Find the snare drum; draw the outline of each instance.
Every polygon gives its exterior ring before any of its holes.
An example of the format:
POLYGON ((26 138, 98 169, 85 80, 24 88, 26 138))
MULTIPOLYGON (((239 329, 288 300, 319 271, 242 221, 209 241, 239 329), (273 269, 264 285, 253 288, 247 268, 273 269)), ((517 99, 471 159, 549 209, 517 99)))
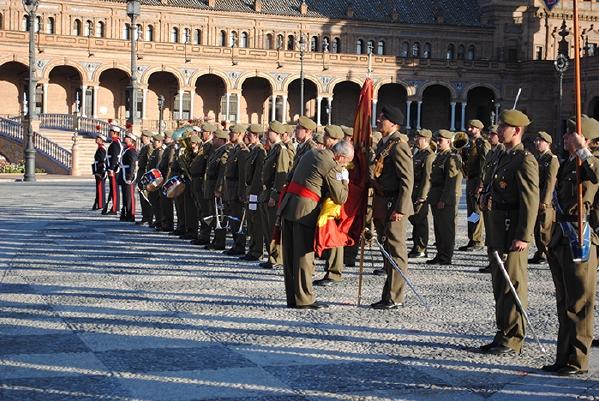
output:
POLYGON ((150 192, 154 191, 161 186, 164 180, 163 176, 159 169, 155 168, 145 173, 140 181, 143 188, 150 192))
POLYGON ((162 190, 163 194, 169 198, 173 198, 179 195, 184 191, 186 186, 184 181, 178 176, 174 176, 166 182, 162 190))

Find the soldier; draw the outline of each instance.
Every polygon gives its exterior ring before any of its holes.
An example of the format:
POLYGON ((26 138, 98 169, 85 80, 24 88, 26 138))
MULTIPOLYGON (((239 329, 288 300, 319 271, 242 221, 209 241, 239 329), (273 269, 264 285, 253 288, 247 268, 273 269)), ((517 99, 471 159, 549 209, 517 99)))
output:
POLYGON ((147 171, 147 166, 149 158, 154 150, 151 141, 152 141, 153 133, 148 130, 143 130, 141 140, 143 145, 141 149, 139 150, 137 166, 137 176, 136 180, 139 190, 139 194, 142 217, 141 221, 135 223, 138 225, 146 225, 152 222, 152 208, 142 191, 146 191, 141 185, 141 180, 143 176, 147 171))
POLYGON ((298 163, 302 156, 310 150, 316 147, 317 145, 313 138, 313 134, 317 127, 316 123, 312 120, 305 116, 301 116, 299 119, 294 131, 297 144, 296 151, 293 160, 293 166, 288 176, 288 182, 290 182, 295 167, 298 163))
POLYGON ((129 222, 135 222, 135 186, 137 155, 137 151, 134 145, 138 138, 132 132, 127 132, 124 139, 125 148, 124 149, 120 159, 120 167, 118 179, 118 182, 122 189, 123 205, 120 217, 120 221, 129 222))
POLYGON ((347 200, 348 190, 348 172, 342 168, 353 159, 353 146, 341 140, 333 149, 313 150, 305 154, 300 160, 280 205, 280 213, 283 222, 284 266, 285 288, 288 307, 303 309, 320 309, 327 306, 317 302, 312 292, 311 278, 314 271, 314 234, 320 209, 319 202, 321 197, 327 194, 336 204, 342 204, 347 200))
POLYGON ((450 131, 441 129, 437 133, 437 155, 432 164, 430 179, 430 188, 427 201, 430 205, 433 219, 437 253, 434 258, 426 261, 427 264, 446 265, 451 265, 454 250, 459 201, 462 191, 462 174, 460 157, 452 152, 451 145, 453 135, 450 131))
MULTIPOLYGON (((359 242, 357 242, 351 246, 345 246, 343 249, 343 265, 346 266, 351 267, 355 266, 355 261, 359 251, 359 242)), ((350 198, 352 195, 352 188, 357 187, 355 172, 355 165, 351 163, 347 166, 349 173, 349 182, 350 198)), ((353 144, 353 128, 342 125, 340 126, 344 135, 343 140, 353 144)), ((355 219, 350 228, 349 233, 351 233, 355 230, 361 231, 363 222, 358 219, 355 219)))
MULTIPOLYGON (((193 131, 192 127, 186 127, 185 131, 179 135, 179 129, 173 134, 174 146, 174 155, 168 179, 177 177, 184 182, 186 178, 192 175, 185 170, 189 170, 188 166, 191 162, 188 155, 191 150, 189 149, 190 132, 193 131)), ((177 228, 168 234, 177 236, 182 240, 187 234, 187 229, 185 211, 185 193, 188 189, 186 184, 185 189, 177 195, 172 198, 175 207, 175 211, 177 218, 177 228)), ((186 197, 190 198, 189 192, 186 197)))
POLYGON ((106 173, 106 158, 107 152, 104 143, 106 141, 106 137, 99 132, 95 140, 95 141, 98 146, 94 155, 94 162, 92 165, 92 172, 95 178, 96 184, 96 191, 95 200, 91 210, 104 209, 106 193, 105 189, 106 173))
POLYGON ((109 194, 108 201, 104 204, 104 208, 102 212, 103 215, 117 215, 117 211, 119 210, 120 200, 120 195, 117 183, 117 177, 120 166, 120 158, 123 150, 123 146, 120 140, 120 134, 121 130, 118 126, 112 125, 110 128, 111 143, 108 148, 107 153, 107 171, 109 183, 109 194), (109 212, 107 208, 110 201, 112 201, 112 206, 109 212))
POLYGON ((240 124, 236 124, 230 127, 229 137, 232 148, 229 153, 225 169, 223 191, 223 197, 225 204, 226 215, 236 217, 230 221, 231 230, 234 243, 231 248, 222 252, 228 255, 245 255, 246 239, 245 233, 240 232, 241 222, 244 211, 245 183, 245 161, 249 151, 244 142, 246 127, 240 124))
POLYGON ((259 196, 261 220, 264 231, 264 242, 269 254, 267 262, 260 263, 260 266, 267 269, 271 269, 277 267, 282 267, 282 258, 281 245, 276 243, 273 239, 273 234, 277 218, 277 206, 281 191, 285 183, 290 170, 291 162, 290 154, 281 140, 281 135, 285 132, 284 125, 276 121, 269 123, 269 127, 267 134, 270 147, 265 159, 262 174, 262 190, 259 196))
POLYGON ((211 226, 206 222, 206 218, 210 217, 211 204, 214 204, 214 199, 205 199, 203 192, 203 184, 208 160, 213 152, 213 136, 217 128, 214 124, 208 123, 204 123, 201 127, 203 143, 191 165, 192 183, 192 191, 196 206, 199 211, 200 228, 199 237, 191 242, 194 245, 208 245, 210 241, 211 226))
MULTIPOLYGON (((157 230, 161 230, 162 226, 162 211, 160 193, 162 188, 158 187, 158 188, 148 193, 148 199, 152 206, 153 221, 149 226, 157 230)), ((163 150, 162 136, 157 134, 153 136, 153 151, 149 158, 147 166, 148 171, 158 167, 159 164, 162 159, 164 148, 163 150)))
POLYGON ((229 141, 229 133, 222 130, 218 130, 214 132, 213 143, 213 151, 207 162, 205 175, 203 184, 204 198, 210 205, 209 214, 213 217, 211 227, 214 227, 214 237, 211 243, 205 246, 205 250, 224 250, 226 242, 226 220, 222 209, 217 209, 217 203, 224 207, 222 198, 225 168, 229 153, 232 147, 229 141))
MULTIPOLYGON (((164 132, 163 144, 165 145, 162 157, 158 166, 161 173, 164 178, 164 184, 172 175, 172 164, 175 158, 175 153, 176 151, 175 144, 172 138, 174 133, 171 129, 164 132)), ((168 197, 160 189, 160 202, 161 206, 162 222, 160 226, 160 230, 166 232, 170 232, 174 231, 174 222, 173 199, 168 197)))
MULTIPOLYGON (((413 214, 413 205, 411 199, 414 177, 411 151, 406 139, 399 131, 400 126, 404 121, 403 113, 397 108, 390 106, 384 106, 377 120, 377 127, 382 136, 375 151, 375 165, 370 182, 374 190, 373 209, 373 217, 378 240, 393 259, 396 264, 407 275, 408 259, 407 255, 406 236, 408 217, 413 214)), ((403 306, 404 298, 405 281, 393 267, 388 260, 384 258, 384 269, 387 276, 380 301, 370 305, 376 309, 394 309, 399 306, 403 306)))
MULTIPOLYGON (((534 228, 539 202, 538 165, 533 155, 523 147, 522 138, 526 128, 530 123, 528 117, 519 110, 503 110, 500 115, 497 131, 500 142, 504 144, 506 149, 499 161, 492 176, 488 195, 491 199, 489 218, 490 235, 485 242, 504 259, 505 268, 523 306, 527 309, 527 250, 529 243, 533 238, 534 228)), ((504 355, 521 351, 525 335, 526 322, 522 313, 518 307, 502 272, 494 263, 491 268, 493 292, 496 303, 496 321, 498 330, 493 341, 489 344, 480 347, 482 352, 497 355, 504 355)))
POLYGON ((186 232, 178 238, 186 240, 195 240, 198 238, 199 220, 199 210, 192 190, 193 180, 192 163, 196 158, 202 143, 201 138, 196 134, 192 134, 189 138, 189 149, 185 149, 184 153, 181 157, 180 161, 184 166, 184 173, 186 185, 185 189, 183 193, 184 209, 185 226, 186 232))
POLYGON ((291 164, 292 165, 295 158, 296 152, 296 147, 292 136, 295 130, 295 125, 285 124, 284 123, 285 131, 281 136, 281 140, 286 147, 286 148, 289 153, 291 164))
POLYGON ((429 237, 429 207, 426 201, 430 186, 430 178, 435 152, 430 148, 430 143, 432 136, 432 132, 427 129, 422 129, 417 131, 414 141, 415 152, 413 157, 414 175, 414 185, 412 195, 412 201, 414 205, 414 214, 410 216, 409 220, 413 227, 412 231, 413 245, 412 250, 408 254, 408 258, 418 258, 427 256, 427 248, 429 237))
POLYGON ((259 207, 258 197, 262 190, 262 181, 261 181, 263 166, 266 153, 261 141, 264 130, 260 125, 253 124, 248 127, 246 136, 249 141, 249 153, 246 158, 244 171, 245 179, 245 190, 246 212, 247 229, 250 236, 248 247, 248 252, 239 259, 250 261, 256 261, 262 259, 264 255, 264 229, 261 223, 259 207))
POLYGON ((557 158, 551 151, 552 137, 547 133, 542 131, 537 133, 537 137, 535 140, 535 145, 539 153, 537 160, 539 168, 539 193, 540 200, 538 213, 534 233, 537 250, 532 258, 528 260, 528 263, 539 264, 546 264, 547 245, 549 241, 551 233, 551 228, 555 214, 552 203, 553 193, 559 167, 559 162, 557 158))
POLYGON ((482 172, 484 171, 486 154, 490 150, 490 146, 487 140, 481 135, 481 131, 484 127, 483 123, 479 120, 469 120, 469 126, 467 131, 470 138, 470 142, 465 155, 464 166, 464 173, 467 179, 466 188, 466 194, 468 222, 468 235, 469 241, 467 245, 457 248, 461 251, 467 251, 482 250, 484 245, 483 238, 484 220, 478 202, 479 195, 482 191, 483 187, 482 180, 482 172))
POLYGON ((589 257, 581 257, 575 261, 572 255, 582 256, 578 245, 579 213, 583 213, 583 222, 589 213, 599 186, 599 160, 588 148, 590 141, 599 137, 599 123, 595 119, 582 115, 581 129, 577 129, 577 123, 574 118, 568 120, 566 133, 563 138, 563 147, 571 156, 561 164, 557 175, 556 194, 553 200, 555 206, 556 218, 548 248, 548 261, 556 289, 557 311, 559 324, 555 364, 543 366, 544 371, 555 372, 563 376, 577 376, 585 374, 588 370, 588 363, 593 334, 594 303, 596 294, 597 272, 597 234, 591 231, 585 221, 584 238, 589 257), (577 197, 572 195, 578 193, 576 171, 577 157, 581 161, 579 181, 582 188, 582 211, 578 208, 577 197))

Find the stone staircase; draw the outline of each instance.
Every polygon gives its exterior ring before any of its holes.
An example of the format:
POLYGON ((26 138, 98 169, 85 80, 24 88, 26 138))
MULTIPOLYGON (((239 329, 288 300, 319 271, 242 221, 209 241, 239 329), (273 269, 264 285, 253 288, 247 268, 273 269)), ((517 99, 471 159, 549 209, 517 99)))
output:
MULTIPOLYGON (((97 146, 93 137, 83 134, 78 135, 79 163, 79 171, 83 177, 84 176, 91 175, 91 165, 94 161, 94 156, 97 146)), ((71 131, 58 130, 54 129, 43 128, 39 130, 40 134, 49 139, 70 152, 72 151, 73 143, 73 136, 75 134, 71 131)))

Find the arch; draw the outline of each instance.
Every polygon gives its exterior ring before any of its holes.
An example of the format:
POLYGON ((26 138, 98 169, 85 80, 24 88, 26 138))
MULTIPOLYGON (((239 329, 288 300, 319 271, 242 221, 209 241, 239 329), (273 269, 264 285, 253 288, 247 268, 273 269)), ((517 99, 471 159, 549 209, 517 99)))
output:
POLYGON ((496 101, 497 100, 501 99, 501 93, 499 90, 495 85, 487 83, 469 83, 462 91, 462 98, 467 100, 468 96, 468 92, 473 89, 483 87, 489 89, 493 92, 496 101))
POLYGON ((75 69, 79 74, 79 79, 82 81, 87 81, 88 75, 87 71, 85 70, 84 66, 77 62, 74 62, 70 60, 65 58, 54 60, 47 64, 44 68, 42 72, 42 76, 40 78, 49 80, 51 71, 58 67, 71 67, 75 69))
POLYGON ((219 75, 209 72, 204 71, 204 73, 196 77, 194 82, 192 95, 194 99, 193 104, 194 110, 190 111, 193 116, 199 116, 210 117, 215 121, 219 121, 223 117, 222 119, 228 120, 226 110, 227 79, 219 75), (223 97, 226 99, 223 106, 223 97))
POLYGON ((222 79, 225 85, 225 90, 227 91, 231 89, 233 85, 229 76, 226 72, 219 70, 212 69, 210 70, 200 70, 193 73, 189 80, 190 86, 195 87, 197 82, 202 76, 209 75, 214 75, 222 79))
POLYGON ((29 22, 28 15, 24 15, 22 18, 21 25, 21 30, 27 32, 29 29, 29 22))
POLYGON ((428 87, 433 86, 442 86, 446 88, 450 91, 452 101, 455 101, 458 97, 457 91, 455 87, 451 83, 442 81, 427 81, 419 86, 415 94, 421 98, 422 98, 424 92, 428 87))
POLYGON ((310 40, 310 51, 313 52, 317 52, 318 50, 318 37, 316 36, 312 36, 310 40))
MULTIPOLYGON (((187 82, 185 78, 179 70, 173 67, 164 65, 162 66, 157 66, 150 68, 143 72, 139 78, 139 82, 142 84, 149 84, 149 79, 152 74, 158 72, 168 72, 172 74, 172 75, 176 77, 179 88, 186 86, 185 82, 187 82)), ((130 66, 126 71, 130 74, 130 66)))
POLYGON ((233 30, 229 32, 229 47, 239 47, 239 36, 237 31, 233 30))
POLYGON ((261 72, 246 72, 239 77, 235 86, 230 89, 237 89, 242 90, 243 83, 246 79, 257 77, 266 79, 269 83, 271 87, 271 92, 276 91, 278 86, 274 77, 269 74, 261 72))
POLYGON ((278 49, 283 50, 284 48, 284 38, 282 34, 278 34, 276 37, 275 49, 280 50, 278 49))
POLYGON ((360 86, 360 89, 365 81, 361 79, 356 77, 352 76, 348 78, 346 77, 337 77, 333 79, 328 83, 328 87, 323 91, 332 94, 334 91, 335 86, 343 82, 351 82, 356 84, 360 86))
POLYGON ((189 28, 184 28, 183 33, 182 42, 185 43, 190 43, 191 41, 191 29, 189 28))
POLYGON ((402 80, 395 80, 395 81, 391 78, 387 78, 385 79, 381 79, 374 83, 373 88, 373 98, 376 99, 378 98, 378 94, 380 90, 384 85, 391 84, 398 84, 402 86, 406 90, 407 96, 412 96, 414 91, 412 86, 411 86, 406 82, 402 80))
POLYGON ((418 42, 414 42, 412 45, 412 51, 411 56, 415 58, 420 58, 420 43, 418 42))
POLYGON ((38 15, 35 20, 34 30, 36 33, 42 31, 43 22, 42 17, 38 15))
POLYGON ((114 69, 119 70, 125 73, 130 77, 130 65, 113 63, 111 64, 107 63, 99 66, 94 72, 92 76, 92 80, 95 84, 100 82, 100 77, 102 73, 108 70, 114 69))
POLYGON ((273 92, 273 88, 272 84, 268 78, 256 75, 252 76, 246 76, 244 80, 239 85, 241 91, 238 97, 238 108, 240 111, 240 115, 237 115, 237 120, 257 124, 265 124, 270 121, 269 104, 270 99, 273 92))
MULTIPOLYGON (((292 82, 301 78, 299 74, 293 74, 284 79, 281 85, 281 89, 285 92, 289 92, 289 86, 292 82)), ((324 89, 321 80, 314 76, 305 75, 304 77, 305 81, 309 81, 314 84, 316 88, 318 93, 324 92, 324 89)))

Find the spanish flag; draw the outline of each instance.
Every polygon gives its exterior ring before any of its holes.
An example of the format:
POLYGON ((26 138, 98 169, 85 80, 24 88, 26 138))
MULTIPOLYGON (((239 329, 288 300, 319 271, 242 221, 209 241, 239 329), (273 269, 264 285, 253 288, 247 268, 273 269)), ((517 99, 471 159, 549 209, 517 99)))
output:
POLYGON ((347 232, 342 232, 339 228, 338 223, 343 221, 343 217, 347 218, 347 216, 343 216, 342 206, 337 204, 330 198, 326 198, 322 206, 317 222, 314 245, 315 251, 320 258, 323 250, 338 247, 342 247, 348 245, 348 239, 347 232))

